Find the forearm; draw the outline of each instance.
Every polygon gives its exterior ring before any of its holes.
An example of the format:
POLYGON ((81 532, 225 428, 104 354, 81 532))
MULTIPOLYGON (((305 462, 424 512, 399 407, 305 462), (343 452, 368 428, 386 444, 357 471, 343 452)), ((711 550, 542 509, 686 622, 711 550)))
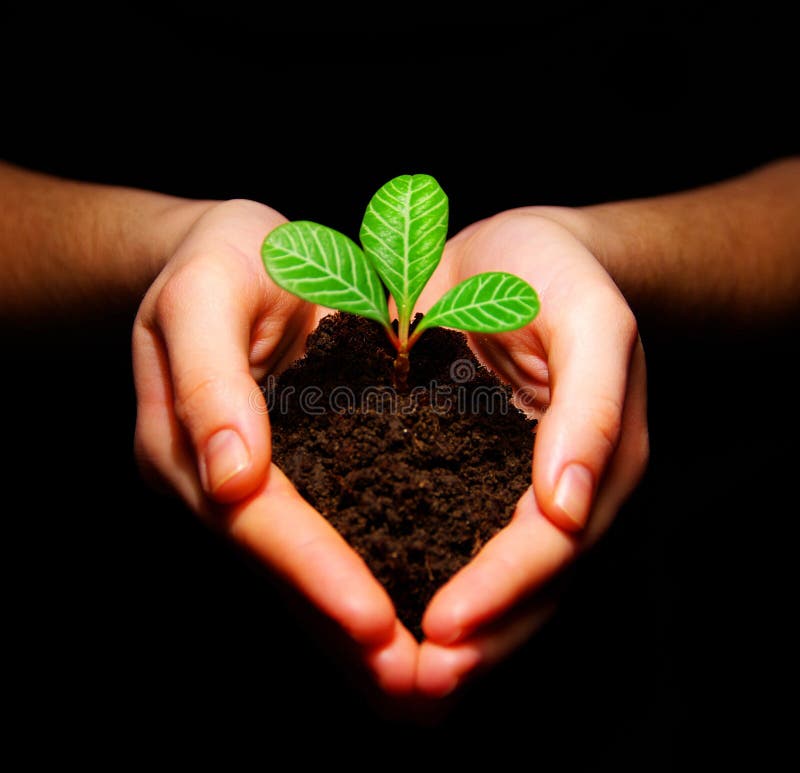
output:
POLYGON ((606 267, 634 307, 653 313, 687 318, 764 319, 793 313, 800 305, 800 157, 770 164, 746 175, 703 188, 666 196, 598 205, 577 210, 534 208, 572 229, 606 267))
POLYGON ((25 170, 0 162, 0 308, 5 317, 31 317, 116 305, 135 304, 196 219, 209 204, 139 190, 69 181, 25 170))

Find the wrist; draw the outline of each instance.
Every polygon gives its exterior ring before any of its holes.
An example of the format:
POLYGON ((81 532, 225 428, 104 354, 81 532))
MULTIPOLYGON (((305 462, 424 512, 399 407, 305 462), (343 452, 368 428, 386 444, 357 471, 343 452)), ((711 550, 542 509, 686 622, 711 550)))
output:
POLYGON ((584 245, 611 277, 630 303, 637 307, 649 299, 649 285, 652 280, 652 257, 659 245, 674 242, 669 223, 660 217, 657 209, 648 205, 647 201, 632 201, 575 208, 548 206, 539 206, 524 208, 528 212, 547 219, 562 226, 584 245))
POLYGON ((83 275, 72 288, 65 287, 65 301, 69 306, 79 299, 86 310, 114 308, 133 311, 139 304, 150 286, 187 236, 197 220, 217 202, 184 199, 137 189, 105 188, 96 190, 91 210, 94 214, 93 248, 82 269, 83 275))
MULTIPOLYGON (((524 207, 525 211, 556 223, 565 228, 586 247, 609 273, 614 273, 611 269, 619 269, 625 262, 625 253, 631 248, 625 239, 620 237, 622 222, 625 218, 624 213, 617 211, 614 205, 597 205, 583 208, 575 208, 552 206, 540 206, 524 207)), ((634 230, 627 223, 625 230, 634 230)))
POLYGON ((199 219, 211 208, 220 202, 212 201, 183 199, 167 196, 159 196, 159 201, 153 201, 153 209, 149 212, 143 212, 140 221, 142 226, 144 258, 143 265, 147 283, 151 282, 158 274, 175 253, 199 219))
POLYGON ((137 302, 194 223, 214 203, 188 200, 142 190, 67 180, 0 163, 0 298, 4 316, 11 318, 41 318, 56 314, 81 314, 110 307, 127 307, 137 302))

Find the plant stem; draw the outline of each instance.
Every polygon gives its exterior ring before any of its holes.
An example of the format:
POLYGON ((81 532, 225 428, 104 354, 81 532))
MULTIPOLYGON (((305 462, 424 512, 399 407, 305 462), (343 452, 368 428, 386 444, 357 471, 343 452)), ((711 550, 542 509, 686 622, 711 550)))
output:
POLYGON ((401 341, 395 333, 391 326, 387 325, 384 325, 384 328, 390 341, 394 347, 398 350, 398 352, 402 351, 402 345, 401 341))
POLYGON ((399 309, 398 329, 400 344, 400 353, 409 351, 409 329, 410 309, 399 309))
POLYGON ((403 392, 407 391, 408 385, 408 376, 410 364, 408 352, 400 351, 394 362, 394 385, 397 390, 403 392))
POLYGON ((406 346, 406 351, 409 351, 414 345, 424 331, 424 328, 419 330, 419 325, 414 333, 407 339, 406 346))
POLYGON ((398 331, 399 337, 394 335, 392 330, 390 337, 399 352, 394 362, 394 385, 396 389, 403 392, 407 391, 407 383, 409 368, 410 366, 408 353, 410 348, 409 333, 409 323, 410 311, 407 309, 398 309, 398 331))

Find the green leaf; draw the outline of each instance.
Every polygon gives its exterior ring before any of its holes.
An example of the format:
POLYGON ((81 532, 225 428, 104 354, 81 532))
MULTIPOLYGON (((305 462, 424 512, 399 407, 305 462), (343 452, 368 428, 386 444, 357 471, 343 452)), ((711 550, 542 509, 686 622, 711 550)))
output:
POLYGON ((522 327, 534 319, 539 309, 539 301, 535 291, 528 283, 516 276, 505 272, 489 272, 476 275, 460 283, 447 292, 425 315, 415 331, 415 336, 423 330, 435 326, 451 327, 465 331, 492 333, 509 331, 522 327))
POLYGON ((262 245, 262 257, 266 270, 275 283, 304 300, 324 306, 360 315, 377 321, 389 327, 388 308, 384 290, 377 273, 358 246, 346 236, 330 228, 307 221, 296 221, 281 225, 268 234, 262 245))
POLYGON ((407 325, 414 305, 441 258, 446 239, 448 220, 448 199, 436 180, 427 174, 397 176, 380 188, 370 201, 365 214, 359 236, 365 252, 396 301, 401 326, 407 325))

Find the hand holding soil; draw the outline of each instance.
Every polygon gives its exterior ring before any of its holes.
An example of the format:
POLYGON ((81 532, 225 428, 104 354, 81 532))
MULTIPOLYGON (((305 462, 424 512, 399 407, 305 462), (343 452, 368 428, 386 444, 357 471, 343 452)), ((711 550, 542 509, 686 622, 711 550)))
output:
POLYGON ((44 320, 133 302, 149 286, 133 329, 133 351, 138 408, 136 448, 143 469, 177 493, 202 517, 240 542, 338 626, 356 654, 388 693, 442 695, 482 666, 491 665, 531 634, 543 617, 536 591, 604 531, 641 473, 647 456, 644 361, 633 317, 616 285, 637 308, 676 323, 714 321, 732 325, 796 319, 799 281, 797 203, 800 199, 800 161, 789 157, 740 177, 681 193, 582 208, 534 207, 505 212, 468 228, 453 239, 415 307, 424 312, 461 281, 485 271, 515 274, 535 287, 541 299, 541 314, 527 327, 490 336, 471 334, 468 341, 478 358, 510 382, 539 420, 530 487, 521 497, 512 521, 433 598, 421 625, 427 638, 421 646, 398 620, 386 592, 334 528, 301 496, 271 460, 269 428, 258 380, 287 366, 302 354, 306 338, 327 311, 280 290, 265 273, 258 254, 265 235, 286 221, 277 211, 251 201, 209 202, 188 200, 145 191, 62 180, 0 163, 0 188, 4 199, 0 228, 5 257, 0 285, 4 313, 12 318, 44 320))
MULTIPOLYGON (((448 691, 474 669, 495 663, 531 635, 547 616, 549 602, 537 603, 536 591, 609 527, 618 509, 642 475, 648 455, 644 356, 632 314, 613 281, 584 245, 566 228, 543 215, 523 210, 506 212, 467 228, 449 242, 444 258, 425 293, 433 297, 467 276, 491 268, 515 273, 535 286, 541 299, 541 312, 529 327, 491 336, 467 334, 471 346, 481 360, 511 384, 539 419, 533 463, 533 485, 522 496, 510 524, 433 598, 423 623, 428 640, 422 643, 416 683, 422 692, 433 695, 448 691)), ((423 294, 420 307, 424 309, 428 296, 423 294)))
POLYGON ((138 409, 136 433, 137 455, 144 470, 179 494, 208 524, 229 535, 339 626, 357 658, 363 661, 387 690, 400 693, 413 691, 418 647, 411 634, 399 625, 387 593, 334 528, 303 500, 279 468, 272 464, 269 431, 263 394, 256 380, 301 356, 307 336, 328 311, 301 301, 270 282, 258 255, 265 234, 286 220, 272 209, 250 201, 234 201, 211 206, 196 221, 144 299, 134 327, 133 346, 138 409))
POLYGON ((541 416, 531 488, 522 496, 511 524, 484 546, 479 555, 434 597, 423 623, 427 639, 421 646, 396 618, 389 597, 341 536, 306 502, 270 460, 268 429, 256 380, 283 367, 300 355, 306 337, 327 310, 302 302, 273 285, 257 261, 262 236, 284 220, 271 209, 249 202, 231 202, 208 209, 198 220, 146 297, 137 320, 134 342, 139 411, 137 442, 140 458, 211 523, 218 524, 338 624, 386 692, 437 696, 450 691, 478 667, 491 665, 528 637, 543 617, 533 598, 536 590, 604 530, 642 472, 646 451, 643 361, 632 316, 610 278, 581 243, 563 227, 546 218, 524 213, 505 213, 472 227, 452 240, 416 308, 423 310, 458 282, 485 270, 515 273, 538 288, 543 310, 532 326, 491 336, 470 335, 470 344, 483 361, 521 391, 526 406, 541 416))

